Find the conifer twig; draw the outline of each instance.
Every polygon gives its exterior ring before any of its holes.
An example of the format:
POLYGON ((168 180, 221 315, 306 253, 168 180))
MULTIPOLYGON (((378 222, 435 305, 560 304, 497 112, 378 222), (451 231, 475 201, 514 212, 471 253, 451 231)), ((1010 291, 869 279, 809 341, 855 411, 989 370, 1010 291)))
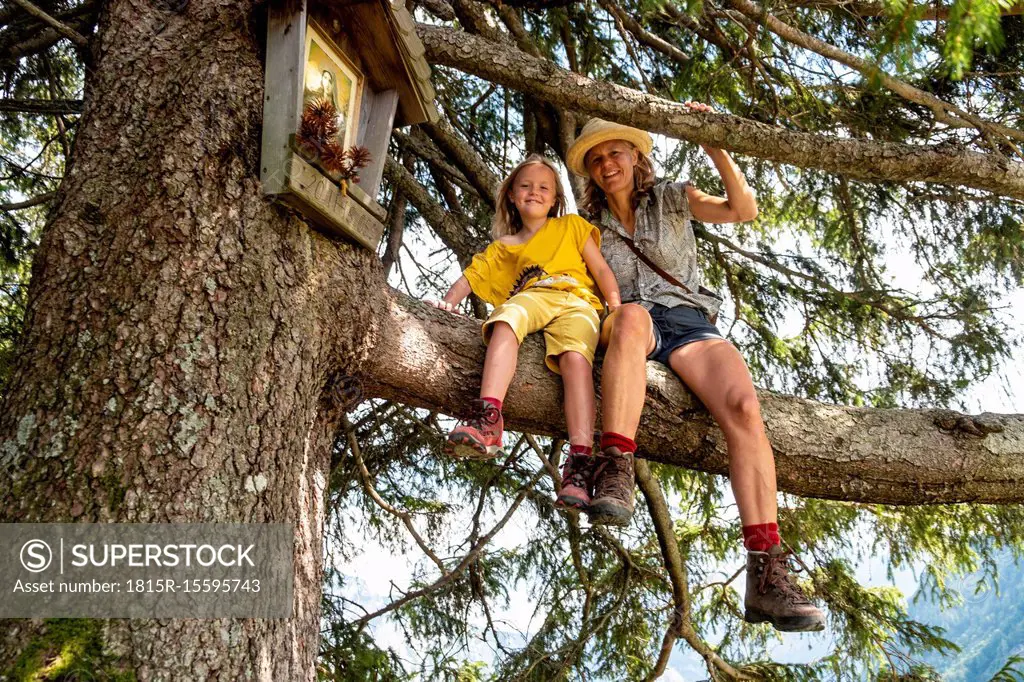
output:
POLYGON ((529 493, 546 472, 542 468, 522 487, 511 505, 504 515, 489 532, 482 536, 454 569, 443 575, 432 584, 419 589, 404 593, 402 597, 367 615, 352 622, 359 632, 372 620, 395 610, 409 602, 437 591, 461 576, 478 557, 491 540, 507 523, 529 493))
POLYGON ((761 6, 750 0, 727 0, 729 4, 744 15, 762 23, 771 31, 786 41, 804 48, 856 70, 867 78, 876 78, 886 88, 909 101, 928 107, 939 121, 954 127, 973 127, 986 134, 996 133, 1003 137, 1019 157, 1024 155, 1011 140, 1024 141, 1024 132, 998 123, 984 120, 954 105, 915 87, 882 71, 879 67, 795 28, 778 19, 761 6))
POLYGON ((655 667, 648 679, 653 680, 660 676, 666 668, 676 639, 681 636, 695 651, 703 657, 712 675, 717 670, 732 679, 742 680, 750 678, 720 657, 694 630, 691 619, 691 602, 686 567, 676 539, 668 506, 661 489, 646 460, 636 459, 635 466, 637 483, 647 503, 648 511, 652 521, 672 587, 674 608, 672 621, 666 631, 655 667))
POLYGON ((53 17, 28 0, 11 0, 16 4, 30 14, 53 27, 59 34, 83 48, 88 46, 89 42, 87 38, 57 19, 53 17))
POLYGON ((362 458, 360 446, 347 416, 342 416, 342 425, 346 432, 347 440, 359 473, 361 482, 365 492, 382 510, 400 519, 416 543, 438 568, 443 576, 447 575, 447 571, 442 561, 430 548, 416 529, 408 512, 396 508, 383 499, 373 486, 370 480, 370 474, 362 458))

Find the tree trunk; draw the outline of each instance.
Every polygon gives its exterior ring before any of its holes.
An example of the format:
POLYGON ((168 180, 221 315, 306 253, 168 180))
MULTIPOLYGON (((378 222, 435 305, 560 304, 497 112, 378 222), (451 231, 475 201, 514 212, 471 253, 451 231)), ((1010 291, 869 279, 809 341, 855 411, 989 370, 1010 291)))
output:
POLYGON ((563 69, 547 59, 536 58, 512 47, 450 28, 420 24, 417 28, 430 60, 535 96, 555 105, 673 137, 770 160, 871 181, 922 181, 972 187, 1024 200, 1024 164, 993 154, 985 154, 951 146, 920 146, 802 133, 730 115, 692 112, 683 105, 616 84, 598 81, 563 69))
MULTIPOLYGON (((0 419, 0 522, 291 522, 295 528, 294 618, 283 620, 115 620, 102 623, 102 641, 138 679, 314 680, 318 638, 324 497, 330 449, 339 416, 335 385, 367 358, 374 330, 374 311, 387 305, 381 265, 371 252, 326 240, 289 211, 265 200, 258 182, 263 71, 256 3, 193 0, 181 15, 159 12, 154 4, 109 1, 98 36, 75 153, 35 259, 25 332, 0 419)), ((0 675, 39 628, 19 621, 0 626, 0 675)))

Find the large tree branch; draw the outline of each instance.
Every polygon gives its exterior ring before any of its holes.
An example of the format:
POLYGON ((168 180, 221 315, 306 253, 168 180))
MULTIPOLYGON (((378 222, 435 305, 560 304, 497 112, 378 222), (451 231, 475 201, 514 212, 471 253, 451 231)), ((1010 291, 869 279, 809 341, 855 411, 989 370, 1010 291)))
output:
MULTIPOLYGON (((796 6, 824 10, 842 10, 861 17, 880 17, 886 14, 887 9, 885 3, 868 0, 788 0, 789 4, 796 6)), ((927 3, 923 8, 923 12, 918 19, 922 21, 947 21, 953 5, 927 3)), ((1024 14, 1024 2, 1020 2, 999 10, 1000 16, 1010 16, 1024 14)))
POLYGON ((514 48, 448 28, 422 25, 417 28, 432 63, 454 67, 485 79, 526 92, 560 106, 674 137, 767 159, 867 180, 922 181, 969 186, 1024 199, 1024 165, 995 155, 969 151, 953 146, 917 146, 801 133, 729 115, 691 112, 685 106, 614 84, 597 81, 562 69, 548 60, 534 58, 514 48))
POLYGON ((853 55, 784 23, 751 0, 727 0, 730 4, 745 15, 761 23, 784 40, 856 70, 869 79, 876 78, 886 88, 907 100, 928 107, 939 121, 955 127, 974 127, 983 133, 996 134, 1024 142, 1024 132, 996 123, 984 120, 929 93, 921 90, 882 71, 877 65, 853 55))
MULTIPOLYGON (((874 409, 834 406, 760 390, 759 395, 768 435, 775 451, 780 489, 797 495, 873 503, 912 504, 965 502, 1018 503, 1024 501, 1024 414, 967 416, 944 410, 874 409)), ((366 395, 383 397, 463 416, 478 390, 484 354, 477 321, 436 310, 395 292, 379 333, 373 360, 363 368, 366 395)), ((648 395, 638 439, 641 455, 648 459, 720 474, 728 473, 725 439, 703 406, 664 367, 648 364, 648 395)), ((543 342, 533 336, 522 345, 516 378, 506 400, 505 416, 508 427, 558 437, 564 433, 560 381, 543 366, 543 342)))

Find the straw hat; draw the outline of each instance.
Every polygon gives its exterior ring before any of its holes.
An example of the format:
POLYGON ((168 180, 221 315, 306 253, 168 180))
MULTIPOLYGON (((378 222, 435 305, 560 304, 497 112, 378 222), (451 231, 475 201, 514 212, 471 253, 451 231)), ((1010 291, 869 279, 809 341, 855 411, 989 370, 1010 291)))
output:
POLYGON ((653 140, 649 133, 638 129, 596 118, 587 122, 576 139, 570 147, 566 155, 566 164, 569 170, 577 175, 584 177, 590 177, 583 162, 588 151, 597 145, 610 140, 623 140, 631 143, 646 155, 650 154, 653 148, 653 140))

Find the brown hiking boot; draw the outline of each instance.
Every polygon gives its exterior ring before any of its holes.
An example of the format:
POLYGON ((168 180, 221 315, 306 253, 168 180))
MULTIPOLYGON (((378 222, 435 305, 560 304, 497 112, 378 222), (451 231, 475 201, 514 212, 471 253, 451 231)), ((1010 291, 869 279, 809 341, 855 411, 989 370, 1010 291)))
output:
POLYGON ((788 563, 791 553, 776 544, 767 552, 748 551, 744 621, 752 623, 770 622, 778 631, 791 632, 818 631, 825 629, 824 613, 811 603, 797 584, 791 574, 796 572, 788 563))
POLYGON ((592 524, 624 526, 629 524, 634 510, 634 455, 630 452, 622 453, 618 448, 608 447, 596 456, 597 466, 594 476, 594 496, 587 511, 589 519, 592 524))

